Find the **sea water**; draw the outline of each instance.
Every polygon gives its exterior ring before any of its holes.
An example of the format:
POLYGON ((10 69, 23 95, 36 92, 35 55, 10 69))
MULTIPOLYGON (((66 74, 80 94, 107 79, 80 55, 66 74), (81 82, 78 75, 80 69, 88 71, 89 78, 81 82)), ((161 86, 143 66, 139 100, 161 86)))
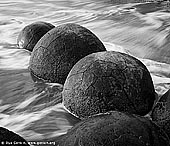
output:
POLYGON ((51 23, 56 26, 66 23, 77 23, 89 29, 99 37, 108 50, 120 51, 136 57, 144 63, 150 72, 154 83, 155 89, 159 97, 167 91, 170 87, 170 16, 168 4, 142 3, 127 3, 111 0, 43 0, 39 1, 35 0, 1 0, 0 3, 0 126, 6 127, 22 136, 28 141, 35 145, 54 145, 57 138, 65 133, 80 120, 67 112, 63 107, 61 99, 61 93, 63 86, 56 83, 46 83, 42 82, 34 83, 28 70, 29 62, 31 53, 25 50, 17 49, 16 40, 20 32, 25 26, 37 21, 43 21, 51 23))

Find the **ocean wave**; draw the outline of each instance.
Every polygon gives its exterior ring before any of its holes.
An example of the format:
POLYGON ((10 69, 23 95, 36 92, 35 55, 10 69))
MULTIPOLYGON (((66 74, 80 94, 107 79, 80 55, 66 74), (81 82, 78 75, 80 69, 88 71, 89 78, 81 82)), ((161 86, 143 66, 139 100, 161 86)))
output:
POLYGON ((1 38, 0 41, 0 95, 0 125, 9 129, 19 134, 29 141, 40 141, 55 140, 60 136, 64 134, 80 120, 72 115, 63 107, 61 94, 63 86, 55 83, 33 82, 32 78, 28 70, 29 62, 31 53, 23 49, 18 49, 16 45, 16 40, 18 35, 22 28, 31 23, 37 21, 47 21, 57 26, 64 23, 72 22, 80 24, 88 28, 98 36, 103 42, 108 51, 117 51, 134 56, 143 62, 146 66, 151 74, 155 89, 159 97, 165 93, 170 87, 170 65, 168 60, 169 36, 169 24, 170 14, 163 11, 156 11, 143 14, 134 6, 138 4, 128 4, 114 5, 109 1, 88 0, 83 2, 82 0, 72 0, 68 1, 58 0, 41 0, 43 1, 27 0, 22 1, 20 0, 8 0, 4 1, 0 1, 0 29, 1 38))

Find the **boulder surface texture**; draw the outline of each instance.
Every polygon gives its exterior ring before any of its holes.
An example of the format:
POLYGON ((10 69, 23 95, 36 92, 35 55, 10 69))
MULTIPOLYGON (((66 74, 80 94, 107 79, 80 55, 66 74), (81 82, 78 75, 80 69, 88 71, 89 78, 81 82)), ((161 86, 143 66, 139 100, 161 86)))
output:
POLYGON ((66 78, 69 72, 75 63, 87 55, 95 52, 104 51, 106 50, 103 44, 98 38, 98 37, 89 30, 86 28, 77 24, 72 23, 68 23, 66 24, 60 25, 51 30, 41 38, 39 42, 35 46, 31 56, 30 61, 29 67, 30 71, 38 77, 43 79, 49 82, 64 84, 66 78))
POLYGON ((113 110, 123 111, 135 114, 142 115, 146 115, 152 108, 155 98, 155 92, 153 83, 149 72, 143 63, 137 59, 129 55, 123 53, 111 51, 100 52, 91 54, 85 57, 75 64, 68 76, 64 85, 64 88, 62 93, 63 97, 63 101, 64 105, 69 112, 82 119, 95 114, 107 112, 113 110))
POLYGON ((60 146, 169 146, 169 139, 168 137, 163 130, 161 130, 158 126, 148 119, 143 117, 123 113, 115 111, 111 112, 95 116, 85 120, 83 120, 69 130, 67 134, 60 140, 59 145, 60 146))
POLYGON ((37 42, 39 41, 41 37, 45 35, 48 31, 54 28, 55 26, 49 23, 45 22, 37 21, 39 22, 35 22, 24 27, 19 34, 18 38, 17 39, 17 44, 19 48, 24 49, 31 51, 32 51, 37 42))

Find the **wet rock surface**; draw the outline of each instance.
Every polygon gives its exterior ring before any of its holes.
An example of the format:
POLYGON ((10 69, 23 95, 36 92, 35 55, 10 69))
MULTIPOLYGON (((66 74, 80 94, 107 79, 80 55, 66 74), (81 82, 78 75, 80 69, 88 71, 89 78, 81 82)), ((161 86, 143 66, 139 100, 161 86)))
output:
POLYGON ((159 146, 163 145, 165 146, 169 146, 169 139, 165 132, 161 130, 158 126, 148 119, 146 118, 127 114, 115 111, 112 112, 103 114, 95 116, 80 122, 75 126, 71 129, 68 132, 61 140, 59 143, 59 146, 114 146, 159 146))
POLYGON ((131 113, 140 115, 144 115, 148 113, 152 108, 155 98, 155 93, 153 83, 149 72, 143 63, 131 56, 126 54, 112 51, 102 52, 94 53, 85 57, 75 64, 68 76, 64 85, 63 93, 63 98, 64 106, 73 114, 83 119, 94 114, 102 113, 113 110, 125 111, 131 113))
POLYGON ((158 101, 152 111, 151 116, 153 121, 157 123, 156 124, 162 128, 168 135, 170 138, 170 90, 169 90, 161 97, 160 97, 159 101, 158 101))
POLYGON ((6 145, 17 146, 26 145, 24 146, 29 146, 29 145, 26 140, 17 134, 13 132, 8 130, 8 129, 1 127, 0 128, 0 145, 6 145))
POLYGON ((49 23, 45 22, 37 21, 39 22, 35 22, 24 27, 21 31, 17 39, 17 43, 19 48, 24 49, 31 51, 32 51, 37 42, 39 41, 42 36, 46 34, 49 30, 53 29, 55 26, 49 23))
POLYGON ((102 42, 89 30, 88 29, 77 24, 72 23, 68 23, 59 26, 48 32, 36 45, 32 53, 32 55, 30 61, 30 69, 36 76, 44 79, 50 82, 55 82, 59 83, 64 84, 66 78, 69 72, 75 63, 87 55, 95 52, 104 51, 106 50, 102 42))

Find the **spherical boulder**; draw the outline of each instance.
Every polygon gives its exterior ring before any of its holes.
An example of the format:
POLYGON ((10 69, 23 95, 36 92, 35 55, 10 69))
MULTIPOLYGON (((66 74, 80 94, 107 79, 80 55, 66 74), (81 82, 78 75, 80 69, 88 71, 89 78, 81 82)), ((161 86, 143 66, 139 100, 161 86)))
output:
POLYGON ((152 108, 155 98, 155 92, 153 84, 152 79, 149 72, 143 63, 137 59, 129 55, 123 53, 111 51, 105 51, 91 54, 85 57, 76 63, 70 72, 65 82, 62 94, 63 96, 63 103, 67 110, 76 116, 82 119, 95 114, 102 113, 113 110, 125 111, 131 113, 142 115, 146 115, 152 108))
POLYGON ((114 111, 108 113, 97 115, 93 117, 83 120, 70 129, 67 133, 67 134, 62 137, 58 145, 59 146, 168 146, 170 145, 168 136, 167 136, 165 132, 158 127, 158 126, 148 119, 146 118, 114 111))
POLYGON ((17 44, 19 48, 24 49, 31 51, 32 51, 37 42, 39 41, 42 36, 46 34, 49 30, 53 29, 55 26, 49 23, 45 22, 37 21, 39 22, 35 22, 31 24, 30 24, 23 28, 19 34, 19 35, 17 39, 17 44))
POLYGON ((69 72, 75 63, 79 60, 87 55, 95 52, 104 51, 106 50, 103 44, 91 31, 84 27, 77 24, 72 23, 68 23, 66 24, 60 25, 56 27, 50 31, 40 39, 40 40, 35 46, 31 56, 30 61, 29 67, 30 71, 38 77, 43 79, 49 82, 56 82, 62 84, 64 84, 66 78, 69 72))
POLYGON ((4 145, 5 146, 5 145, 16 146, 22 146, 20 145, 25 146, 29 146, 28 142, 23 138, 17 134, 13 132, 8 130, 8 129, 1 127, 0 128, 0 145, 4 145))
POLYGON ((160 97, 160 98, 154 107, 152 111, 151 116, 152 120, 165 131, 168 135, 170 138, 170 90, 168 90, 164 95, 160 97))

